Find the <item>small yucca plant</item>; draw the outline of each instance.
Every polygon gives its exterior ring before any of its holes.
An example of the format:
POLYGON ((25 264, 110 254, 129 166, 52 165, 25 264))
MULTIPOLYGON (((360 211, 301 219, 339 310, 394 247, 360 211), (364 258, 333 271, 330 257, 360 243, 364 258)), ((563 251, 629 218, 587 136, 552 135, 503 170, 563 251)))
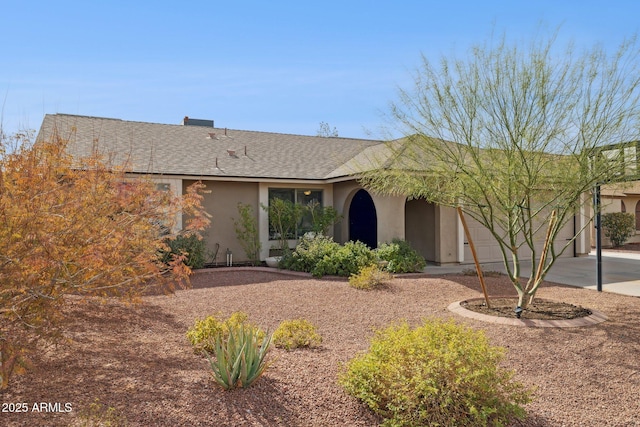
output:
POLYGON ((267 366, 266 358, 271 342, 271 335, 264 336, 262 331, 254 327, 240 323, 229 328, 227 337, 217 339, 215 343, 215 360, 206 352, 215 381, 227 391, 238 387, 245 388, 251 386, 263 373, 267 366))

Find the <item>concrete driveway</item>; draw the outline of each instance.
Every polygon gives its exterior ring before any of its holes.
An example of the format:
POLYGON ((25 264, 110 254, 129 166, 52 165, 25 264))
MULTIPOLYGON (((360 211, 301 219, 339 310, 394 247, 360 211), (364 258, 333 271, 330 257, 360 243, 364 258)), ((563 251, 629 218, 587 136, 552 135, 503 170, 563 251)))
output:
MULTIPOLYGON (((635 296, 640 296, 640 253, 610 251, 602 250, 602 261, 603 291, 635 296)), ((548 281, 597 290, 596 254, 593 252, 587 256, 574 258, 562 258, 558 259, 545 279, 548 281)), ((462 265, 427 266, 425 272, 435 275, 460 272, 465 269, 476 269, 472 263, 462 265)), ((486 263, 482 265, 483 271, 506 271, 501 263, 486 263)), ((525 261, 522 265, 522 276, 529 277, 530 267, 525 261)))

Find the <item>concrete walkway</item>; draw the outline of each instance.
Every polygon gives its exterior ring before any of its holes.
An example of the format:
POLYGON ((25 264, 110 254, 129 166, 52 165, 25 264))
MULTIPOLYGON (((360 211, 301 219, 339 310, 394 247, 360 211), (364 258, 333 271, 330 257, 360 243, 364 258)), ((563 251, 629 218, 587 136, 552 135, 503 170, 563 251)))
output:
MULTIPOLYGON (((640 297, 640 253, 634 253, 602 250, 602 263, 603 291, 640 297)), ((546 276, 546 281, 597 290, 596 254, 593 252, 587 256, 574 258, 559 258, 546 276)), ((424 272, 434 275, 453 273, 458 273, 466 269, 476 269, 472 263, 462 265, 428 266, 424 272)), ((505 272, 504 267, 502 263, 486 263, 482 265, 483 271, 494 271, 505 272)), ((521 266, 522 270, 522 276, 528 277, 531 269, 528 262, 524 262, 521 266)))

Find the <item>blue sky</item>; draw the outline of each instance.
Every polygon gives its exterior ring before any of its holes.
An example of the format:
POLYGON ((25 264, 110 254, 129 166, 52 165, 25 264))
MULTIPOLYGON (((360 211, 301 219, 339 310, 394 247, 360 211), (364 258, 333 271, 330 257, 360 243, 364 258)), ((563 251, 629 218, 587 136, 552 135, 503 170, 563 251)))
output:
POLYGON ((315 135, 322 121, 337 129, 341 137, 378 138, 383 114, 395 98, 397 87, 407 87, 423 53, 432 60, 454 52, 460 56, 470 46, 487 40, 492 30, 527 39, 542 24, 553 29, 560 26, 560 40, 574 40, 579 47, 602 43, 612 48, 639 30, 640 2, 629 0, 589 1, 560 0, 378 1, 193 1, 185 3, 164 1, 2 1, 0 95, 4 133, 38 128, 45 113, 66 113, 162 123, 180 123, 184 116, 215 120, 216 126, 237 129, 315 135))

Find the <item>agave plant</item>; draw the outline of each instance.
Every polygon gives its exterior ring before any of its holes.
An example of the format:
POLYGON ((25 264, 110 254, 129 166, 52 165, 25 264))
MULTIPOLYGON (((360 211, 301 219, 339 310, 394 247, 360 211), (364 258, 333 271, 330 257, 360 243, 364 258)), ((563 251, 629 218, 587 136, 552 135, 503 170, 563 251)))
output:
POLYGON ((239 324, 229 329, 227 338, 219 337, 215 343, 215 360, 207 353, 213 376, 216 382, 227 391, 237 387, 245 388, 251 386, 263 373, 267 367, 266 356, 271 343, 271 334, 264 336, 259 329, 243 324, 239 324))

